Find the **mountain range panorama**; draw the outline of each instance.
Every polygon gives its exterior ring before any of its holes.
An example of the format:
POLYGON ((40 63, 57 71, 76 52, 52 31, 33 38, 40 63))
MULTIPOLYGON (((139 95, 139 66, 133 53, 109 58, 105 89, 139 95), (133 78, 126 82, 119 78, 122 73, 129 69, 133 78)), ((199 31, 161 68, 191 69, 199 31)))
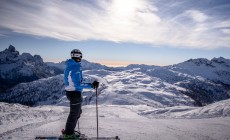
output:
MULTIPOLYGON (((82 60, 82 64, 86 80, 91 81, 95 79, 99 80, 104 88, 101 92, 100 103, 121 104, 145 104, 151 106, 173 106, 177 105, 202 106, 226 99, 230 98, 230 60, 221 57, 210 60, 203 58, 195 59, 191 59, 181 63, 168 66, 155 66, 131 64, 126 67, 120 67, 114 68, 82 60)), ((32 55, 28 53, 24 53, 20 55, 14 46, 10 45, 9 47, 0 53, 0 64, 1 78, 0 76, 1 88, 0 101, 18 103, 29 105, 35 105, 43 103, 48 104, 60 104, 61 101, 64 95, 63 73, 65 66, 65 61, 58 63, 47 62, 45 63, 39 55, 32 55)), ((92 104, 95 95, 89 92, 85 92, 85 104, 92 104)))

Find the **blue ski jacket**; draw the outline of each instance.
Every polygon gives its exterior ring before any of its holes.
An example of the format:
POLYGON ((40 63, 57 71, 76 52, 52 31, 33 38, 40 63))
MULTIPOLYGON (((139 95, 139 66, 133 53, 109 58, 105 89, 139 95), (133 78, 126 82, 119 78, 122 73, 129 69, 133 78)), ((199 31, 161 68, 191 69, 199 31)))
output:
POLYGON ((92 84, 90 83, 82 83, 83 80, 82 71, 81 63, 79 62, 74 61, 73 59, 70 59, 66 61, 66 68, 64 72, 64 76, 65 88, 66 91, 78 91, 82 92, 83 90, 83 88, 88 88, 88 89, 92 88, 92 84))

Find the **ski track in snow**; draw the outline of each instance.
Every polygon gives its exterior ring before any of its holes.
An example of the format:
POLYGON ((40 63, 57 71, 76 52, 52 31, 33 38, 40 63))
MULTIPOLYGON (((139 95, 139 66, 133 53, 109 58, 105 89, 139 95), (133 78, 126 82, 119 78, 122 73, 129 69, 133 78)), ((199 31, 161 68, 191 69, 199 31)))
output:
MULTIPOLYGON (((123 140, 164 140, 166 139, 175 140, 225 140, 230 139, 230 117, 202 118, 204 119, 185 119, 187 118, 177 119, 173 118, 165 119, 149 118, 144 115, 138 115, 145 110, 150 110, 151 107, 143 105, 138 106, 128 105, 121 106, 115 105, 101 105, 99 108, 99 136, 119 136, 123 140)), ((6 107, 8 116, 15 114, 16 112, 19 116, 14 118, 16 123, 20 126, 16 128, 12 120, 10 121, 3 117, 5 112, 1 112, 1 116, 0 139, 6 140, 9 139, 33 139, 37 136, 59 136, 61 131, 65 126, 69 108, 64 106, 46 106, 32 107, 30 108, 19 105, 10 106, 4 103, 0 103, 0 105, 6 107), (34 118, 22 116, 24 120, 28 119, 27 123, 20 122, 21 118, 20 117, 22 111, 25 111, 28 115, 37 113, 37 114, 43 113, 45 117, 36 118, 36 115, 34 118), (4 129, 3 125, 9 125, 8 130, 4 129), (20 111, 15 111, 15 106, 20 111)), ((95 106, 92 105, 88 105, 83 107, 83 113, 80 120, 80 131, 90 137, 96 137, 96 125, 95 106)))

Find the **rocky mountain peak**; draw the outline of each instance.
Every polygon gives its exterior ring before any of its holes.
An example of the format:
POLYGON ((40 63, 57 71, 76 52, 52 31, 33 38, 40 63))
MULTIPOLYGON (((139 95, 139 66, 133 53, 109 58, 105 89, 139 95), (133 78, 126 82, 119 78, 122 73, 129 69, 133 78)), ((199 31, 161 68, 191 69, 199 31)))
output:
POLYGON ((211 61, 215 63, 224 64, 228 66, 230 66, 230 60, 228 59, 222 58, 224 57, 220 57, 218 58, 213 58, 211 61))
POLYGON ((206 65, 211 63, 210 60, 209 60, 205 58, 198 58, 196 59, 189 59, 188 61, 184 61, 186 62, 193 63, 198 66, 203 65, 201 64, 205 64, 206 65))
POLYGON ((11 45, 2 52, 7 53, 9 53, 19 55, 19 53, 15 48, 13 45, 11 45))
POLYGON ((12 52, 15 52, 16 50, 14 46, 12 45, 11 45, 7 48, 9 49, 5 49, 10 51, 12 52))
POLYGON ((16 50, 14 46, 10 45, 9 47, 4 50, 5 51, 0 52, 0 64, 8 63, 12 63, 10 62, 15 58, 19 56, 19 52, 16 50))
MULTIPOLYGON (((35 55, 33 56, 29 53, 22 53, 21 56, 17 50, 16 50, 14 46, 11 45, 3 51, 0 52, 0 84, 1 82, 0 91, 2 91, 15 85, 22 82, 28 82, 42 78, 45 78, 56 75, 57 70, 54 69, 48 66, 47 65, 47 64, 43 62, 43 60, 40 55, 35 55)), ((57 72, 58 75, 60 73, 58 72, 57 72)))

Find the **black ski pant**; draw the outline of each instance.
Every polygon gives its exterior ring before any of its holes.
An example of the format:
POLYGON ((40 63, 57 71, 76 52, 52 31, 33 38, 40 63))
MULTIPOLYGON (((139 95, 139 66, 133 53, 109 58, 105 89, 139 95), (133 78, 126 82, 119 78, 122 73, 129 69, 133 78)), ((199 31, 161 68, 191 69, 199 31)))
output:
POLYGON ((76 126, 77 122, 80 117, 82 110, 81 111, 82 96, 81 92, 77 91, 66 91, 66 95, 68 99, 70 102, 70 112, 68 117, 67 120, 65 128, 65 132, 63 133, 67 134, 71 134, 70 135, 74 133, 74 130, 76 126))

